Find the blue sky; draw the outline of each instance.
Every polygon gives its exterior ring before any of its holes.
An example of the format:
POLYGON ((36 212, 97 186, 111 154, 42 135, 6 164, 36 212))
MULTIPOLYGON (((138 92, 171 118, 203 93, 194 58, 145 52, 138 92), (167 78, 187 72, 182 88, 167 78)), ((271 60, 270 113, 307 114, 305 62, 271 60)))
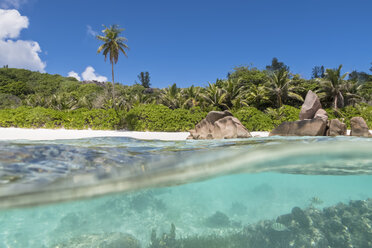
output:
MULTIPOLYGON (((152 86, 157 87, 166 87, 174 82, 183 87, 193 85, 206 85, 208 81, 214 82, 216 78, 225 78, 227 73, 239 65, 251 65, 263 69, 275 57, 289 65, 292 71, 308 78, 314 65, 322 65, 331 69, 343 63, 343 72, 349 72, 353 70, 368 71, 372 61, 372 0, 337 0, 286 0, 206 1, 143 0, 131 1, 109 0, 102 1, 92 0, 88 1, 13 0, 0 0, 0 9, 17 9, 20 15, 28 18, 28 28, 22 28, 19 36, 3 38, 3 42, 11 40, 36 41, 42 51, 38 53, 41 62, 46 64, 43 69, 49 73, 56 73, 66 76, 71 70, 81 75, 89 65, 94 68, 95 73, 106 77, 111 81, 111 65, 96 51, 100 43, 87 31, 101 32, 103 24, 117 24, 126 29, 123 34, 128 40, 128 58, 121 56, 115 68, 116 81, 126 84, 132 85, 140 71, 150 71, 152 86)), ((17 67, 22 67, 22 63, 18 62, 17 67)), ((2 26, 0 22, 0 40, 2 26)), ((25 68, 31 66, 26 63, 25 68)), ((14 53, 9 56, 18 56, 14 53)))

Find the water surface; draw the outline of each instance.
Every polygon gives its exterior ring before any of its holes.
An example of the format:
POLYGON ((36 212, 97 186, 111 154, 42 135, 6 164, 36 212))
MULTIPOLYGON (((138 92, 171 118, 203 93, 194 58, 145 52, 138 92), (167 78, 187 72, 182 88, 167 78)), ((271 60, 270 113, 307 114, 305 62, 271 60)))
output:
MULTIPOLYGON (((277 217, 293 212, 298 207, 310 215, 335 206, 340 203, 348 204, 352 200, 360 200, 369 204, 368 198, 372 198, 372 139, 351 137, 301 137, 272 137, 240 140, 203 141, 143 141, 126 138, 100 138, 58 141, 28 141, 0 142, 0 243, 0 247, 114 247, 122 241, 135 247, 180 247, 180 240, 184 239, 183 247, 218 247, 213 240, 222 246, 225 239, 233 239, 230 243, 239 242, 235 247, 265 247, 264 242, 258 241, 252 236, 266 233, 278 240, 277 247, 296 247, 297 242, 305 242, 310 247, 336 247, 332 237, 308 235, 308 239, 295 237, 301 228, 296 229, 277 217), (176 228, 172 237, 172 226, 176 228)), ((337 247, 345 247, 351 242, 357 247, 363 247, 362 243, 349 239, 337 247)), ((312 225, 302 230, 320 229, 313 216, 312 225)))

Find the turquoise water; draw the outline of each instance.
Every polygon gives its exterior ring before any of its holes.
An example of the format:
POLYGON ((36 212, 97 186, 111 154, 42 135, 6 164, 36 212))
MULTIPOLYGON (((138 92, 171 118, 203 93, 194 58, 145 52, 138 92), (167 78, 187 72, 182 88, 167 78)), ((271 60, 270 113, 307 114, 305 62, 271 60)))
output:
POLYGON ((372 247, 372 182, 372 139, 343 137, 337 138, 295 138, 274 137, 224 141, 179 141, 175 142, 145 141, 122 138, 104 138, 46 142, 0 142, 0 247, 208 247, 372 247))

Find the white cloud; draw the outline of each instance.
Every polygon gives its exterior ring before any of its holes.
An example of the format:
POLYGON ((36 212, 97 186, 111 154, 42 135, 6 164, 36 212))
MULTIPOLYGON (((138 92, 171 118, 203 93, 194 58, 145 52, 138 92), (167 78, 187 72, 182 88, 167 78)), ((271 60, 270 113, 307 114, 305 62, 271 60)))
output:
POLYGON ((14 8, 18 9, 21 5, 22 4, 26 3, 29 0, 1 0, 0 4, 0 8, 6 8, 4 9, 10 8, 14 8))
POLYGON ((94 31, 90 25, 87 25, 87 34, 88 34, 95 37, 98 35, 98 32, 94 31))
POLYGON ((31 70, 37 70, 35 71, 45 72, 46 63, 40 60, 39 54, 41 51, 39 44, 36 42, 19 40, 15 41, 9 40, 5 41, 0 39, 0 66, 7 65, 11 68, 23 68, 31 70))
POLYGON ((19 12, 16 10, 6 10, 0 9, 0 39, 13 38, 17 38, 19 35, 21 30, 25 28, 28 28, 29 22, 27 17, 23 16, 21 16, 19 12))
POLYGON ((68 73, 68 77, 73 77, 77 79, 79 81, 81 81, 81 78, 78 73, 74 72, 75 71, 71 71, 68 73))
POLYGON ((95 73, 95 69, 91 66, 88 66, 82 74, 83 81, 84 80, 88 80, 86 81, 93 80, 103 82, 107 82, 108 80, 108 78, 95 73))
MULTIPOLYGON (((38 43, 34 41, 16 40, 11 40, 19 37, 21 30, 28 27, 29 23, 27 16, 21 16, 17 10, 6 10, 0 9, 0 66, 7 65, 11 68, 22 68, 44 72, 45 71, 46 63, 41 60, 38 53, 41 53, 41 49, 38 43)), ((13 2, 11 1, 5 1, 8 2, 13 2)))

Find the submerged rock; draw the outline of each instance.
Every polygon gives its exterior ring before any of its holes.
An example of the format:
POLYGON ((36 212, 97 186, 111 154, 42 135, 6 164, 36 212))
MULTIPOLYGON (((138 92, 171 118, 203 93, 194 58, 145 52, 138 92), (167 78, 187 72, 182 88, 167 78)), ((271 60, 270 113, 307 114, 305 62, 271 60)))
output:
POLYGON ((280 136, 324 136, 326 131, 327 123, 323 120, 319 118, 308 120, 303 120, 291 122, 284 122, 270 132, 269 136, 279 135, 280 136))
POLYGON ((220 139, 243 138, 247 138, 251 137, 249 132, 241 123, 238 119, 234 117, 228 110, 221 112, 217 111, 213 111, 209 112, 205 119, 204 119, 197 124, 194 130, 190 130, 190 135, 187 139, 220 139))
POLYGON ((226 227, 230 226, 231 223, 229 217, 225 214, 219 211, 218 211, 209 217, 205 219, 205 225, 212 228, 217 228, 226 227))
POLYGON ((318 110, 322 108, 320 101, 318 97, 315 93, 310 90, 307 93, 305 100, 301 108, 301 110, 299 116, 300 120, 310 119, 314 118, 315 115, 318 110))
POLYGON ((372 136, 369 131, 369 129, 366 122, 365 121, 362 117, 353 117, 350 121, 351 128, 351 132, 350 134, 351 136, 370 137, 372 136))

